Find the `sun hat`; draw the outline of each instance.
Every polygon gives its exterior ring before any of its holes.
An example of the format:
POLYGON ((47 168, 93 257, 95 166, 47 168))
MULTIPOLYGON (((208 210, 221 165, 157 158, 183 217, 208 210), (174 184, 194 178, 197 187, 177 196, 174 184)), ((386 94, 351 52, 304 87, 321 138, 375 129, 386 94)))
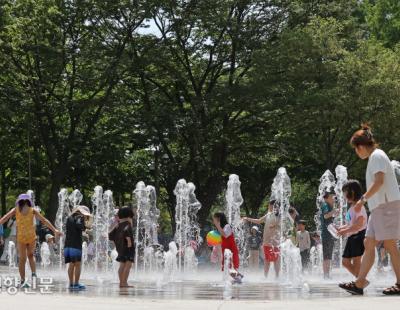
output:
POLYGON ((92 216, 88 207, 81 205, 76 207, 72 210, 72 214, 76 214, 74 213, 79 212, 83 215, 86 216, 92 216))
POLYGON ((31 208, 33 205, 33 203, 30 195, 28 194, 20 194, 17 199, 16 202, 16 206, 19 206, 19 204, 21 201, 25 201, 25 200, 29 201, 31 208))
POLYGON ((50 239, 52 239, 56 238, 51 234, 46 234, 45 239, 47 243, 50 239))

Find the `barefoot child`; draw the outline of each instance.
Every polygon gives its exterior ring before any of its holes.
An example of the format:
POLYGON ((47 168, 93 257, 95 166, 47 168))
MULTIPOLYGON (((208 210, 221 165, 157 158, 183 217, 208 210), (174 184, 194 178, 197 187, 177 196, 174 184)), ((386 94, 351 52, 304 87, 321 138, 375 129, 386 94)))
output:
POLYGON ((349 208, 346 217, 347 224, 338 229, 338 235, 346 235, 348 236, 342 259, 343 266, 352 274, 357 277, 360 270, 361 262, 361 258, 364 253, 364 241, 367 224, 367 214, 364 206, 363 205, 360 212, 355 212, 354 206, 361 197, 362 195, 362 189, 360 183, 355 180, 350 180, 345 183, 342 189, 349 205, 349 208))
POLYGON ((84 231, 88 228, 89 224, 86 224, 91 216, 90 210, 85 206, 78 206, 73 209, 72 213, 68 218, 66 224, 66 235, 64 249, 64 253, 65 263, 68 264, 69 290, 84 290, 85 286, 79 283, 81 272, 82 248, 82 235, 84 231))
POLYGON ((262 240, 260 236, 258 227, 256 226, 252 226, 250 232, 251 233, 248 239, 247 243, 249 247, 249 268, 253 270, 257 270, 259 267, 259 250, 262 243, 262 240))
POLYGON ((16 220, 17 240, 19 257, 19 271, 21 279, 21 287, 29 287, 29 285, 26 281, 25 276, 25 267, 26 261, 28 258, 32 273, 32 277, 36 277, 36 266, 34 254, 36 243, 35 218, 39 220, 51 230, 52 230, 56 237, 60 235, 60 232, 45 218, 37 211, 33 208, 33 204, 31 198, 28 194, 20 194, 16 201, 16 207, 10 210, 4 217, 0 219, 0 226, 9 219, 15 216, 16 220))
POLYGON ((118 257, 116 259, 120 264, 119 268, 118 273, 120 284, 120 288, 134 287, 128 284, 128 280, 130 271, 133 263, 134 263, 135 253, 133 230, 133 220, 134 214, 131 208, 127 207, 122 207, 124 208, 119 209, 118 214, 119 222, 112 226, 109 233, 109 239, 115 243, 116 249, 118 253, 118 257))
POLYGON ((227 221, 225 214, 221 212, 218 212, 213 215, 213 222, 215 226, 221 235, 222 239, 221 249, 222 251, 222 270, 224 270, 224 255, 225 249, 229 249, 232 253, 232 266, 230 266, 230 273, 233 278, 235 282, 240 283, 242 276, 238 271, 239 267, 239 252, 236 244, 235 239, 231 225, 227 221))
POLYGON ((243 220, 247 222, 253 223, 259 225, 264 223, 263 243, 264 261, 264 276, 267 278, 271 263, 275 264, 274 265, 276 279, 279 275, 280 265, 280 250, 279 246, 280 240, 280 220, 279 215, 275 208, 275 200, 271 199, 268 204, 268 209, 267 213, 262 217, 258 219, 244 217, 243 220))
POLYGON ((299 248, 300 252, 302 267, 302 271, 304 272, 308 270, 309 269, 310 261, 310 255, 311 241, 309 232, 305 229, 306 227, 306 221, 302 220, 301 219, 298 223, 297 228, 298 229, 296 241, 299 248))

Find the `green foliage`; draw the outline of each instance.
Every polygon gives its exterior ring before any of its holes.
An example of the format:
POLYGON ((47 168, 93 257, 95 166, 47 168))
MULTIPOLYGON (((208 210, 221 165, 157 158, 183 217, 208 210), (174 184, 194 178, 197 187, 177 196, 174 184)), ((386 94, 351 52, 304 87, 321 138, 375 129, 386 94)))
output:
POLYGON ((365 164, 356 158, 348 143, 350 136, 362 121, 370 121, 383 148, 395 159, 400 157, 399 134, 394 125, 400 122, 399 91, 399 1, 359 1, 355 0, 315 1, 245 0, 163 1, 105 1, 5 0, 0 3, 0 176, 3 212, 12 197, 29 186, 27 157, 31 157, 32 186, 40 203, 52 219, 57 207, 57 193, 60 187, 79 188, 88 196, 97 183, 113 190, 118 205, 129 203, 136 182, 142 180, 158 189, 164 230, 174 225, 174 188, 177 180, 183 177, 197 185, 196 193, 203 206, 199 214, 201 223, 206 224, 212 211, 223 208, 223 192, 230 172, 240 175, 244 199, 243 213, 256 217, 264 212, 272 181, 279 166, 286 166, 293 183, 293 203, 312 226, 317 182, 323 172, 340 164, 349 167, 349 176, 363 180, 365 164))
POLYGON ((365 19, 372 35, 373 36, 380 41, 382 41, 385 46, 392 47, 400 42, 400 2, 396 0, 366 0, 363 4, 363 10, 365 15, 365 19))

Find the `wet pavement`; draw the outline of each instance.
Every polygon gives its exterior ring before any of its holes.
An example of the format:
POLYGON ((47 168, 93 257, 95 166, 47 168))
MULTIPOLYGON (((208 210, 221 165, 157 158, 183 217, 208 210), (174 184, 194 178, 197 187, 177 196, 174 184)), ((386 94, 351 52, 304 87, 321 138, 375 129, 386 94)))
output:
MULTIPOLYGON (((82 281, 86 286, 86 291, 70 292, 67 288, 66 273, 59 270, 38 270, 38 277, 50 277, 54 280, 51 294, 60 296, 69 295, 78 296, 112 298, 116 297, 155 300, 215 300, 268 301, 329 299, 348 298, 349 294, 338 288, 339 278, 343 279, 342 275, 336 274, 337 279, 325 281, 317 277, 306 277, 296 286, 286 283, 267 281, 259 275, 247 274, 243 283, 230 286, 225 286, 220 273, 204 272, 197 275, 193 275, 193 279, 186 279, 167 282, 152 277, 137 281, 132 277, 129 283, 135 287, 120 289, 116 280, 110 273, 107 277, 99 278, 103 274, 86 271, 82 276, 82 281)), ((390 284, 390 279, 382 277, 373 282, 366 291, 366 296, 382 296, 382 289, 390 284)), ((0 267, 0 275, 4 277, 9 275, 18 276, 17 269, 11 270, 5 267, 0 267)))
MULTIPOLYGON (((160 288, 155 287, 155 285, 150 283, 137 283, 133 282, 134 288, 119 289, 117 284, 107 285, 88 285, 85 292, 73 292, 70 294, 79 294, 87 296, 94 296, 112 297, 119 296, 139 298, 158 299, 175 299, 214 300, 221 300, 227 298, 239 300, 281 300, 311 298, 335 298, 349 296, 335 285, 314 285, 310 287, 310 292, 306 292, 301 288, 296 288, 270 283, 244 283, 240 285, 233 285, 228 297, 224 286, 213 283, 202 283, 187 281, 182 282, 170 283, 160 288)), ((63 294, 68 293, 64 287, 58 286, 57 294, 63 294)))

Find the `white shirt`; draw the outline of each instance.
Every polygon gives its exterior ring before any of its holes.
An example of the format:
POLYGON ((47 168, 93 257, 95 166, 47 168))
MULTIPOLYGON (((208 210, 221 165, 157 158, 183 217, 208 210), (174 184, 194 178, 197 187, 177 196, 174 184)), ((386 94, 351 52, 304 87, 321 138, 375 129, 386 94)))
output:
POLYGON ((297 238, 298 244, 300 251, 302 251, 310 249, 311 245, 311 242, 309 232, 305 230, 306 231, 298 231, 297 234, 297 238))
POLYGON ((395 174, 394 170, 388 157, 385 152, 379 149, 375 149, 372 153, 369 158, 368 163, 366 174, 366 178, 367 190, 371 187, 375 179, 375 174, 379 172, 384 172, 384 181, 379 191, 372 196, 368 200, 368 206, 371 211, 380 205, 389 202, 400 200, 400 193, 395 174))
POLYGON ((280 234, 279 217, 275 215, 276 214, 272 212, 268 212, 265 216, 261 218, 261 222, 265 223, 264 226, 263 241, 263 245, 274 246, 280 245, 279 244, 280 234))

